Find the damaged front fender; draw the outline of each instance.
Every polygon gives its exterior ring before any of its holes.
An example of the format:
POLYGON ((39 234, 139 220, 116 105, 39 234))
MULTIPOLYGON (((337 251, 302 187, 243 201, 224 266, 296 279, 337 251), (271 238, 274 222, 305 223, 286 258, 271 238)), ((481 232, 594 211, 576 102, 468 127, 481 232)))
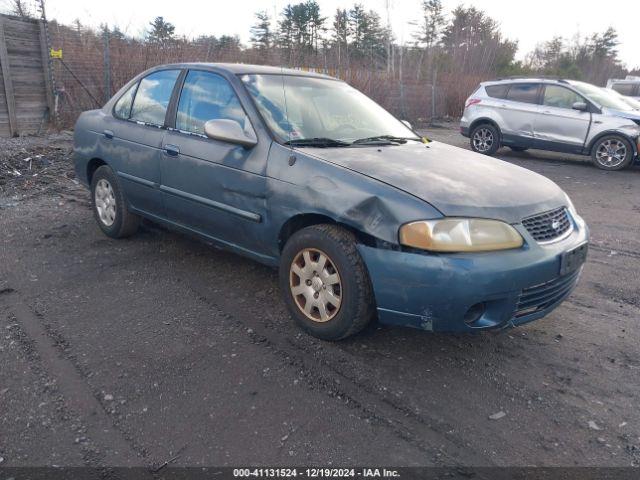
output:
MULTIPOLYGON (((281 230, 289 219, 301 215, 318 215, 328 218, 337 223, 343 224, 387 244, 398 245, 398 232, 400 225, 417 219, 428 218, 440 218, 443 214, 426 202, 384 183, 348 169, 306 154, 301 150, 294 150, 274 143, 270 151, 267 172, 268 183, 267 200, 268 210, 270 214, 272 245, 277 245, 281 230), (291 156, 295 157, 295 161, 291 161, 291 156)), ((273 255, 280 253, 273 251, 273 255)))

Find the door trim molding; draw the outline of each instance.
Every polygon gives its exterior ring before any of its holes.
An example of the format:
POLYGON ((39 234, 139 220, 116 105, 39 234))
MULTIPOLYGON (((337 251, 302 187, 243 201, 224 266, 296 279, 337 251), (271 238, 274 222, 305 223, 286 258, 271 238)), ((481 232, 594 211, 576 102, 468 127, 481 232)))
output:
POLYGON ((163 185, 161 185, 160 190, 166 193, 170 194, 208 206, 240 217, 244 219, 258 223, 262 221, 262 216, 258 214, 244 210, 219 202, 186 192, 163 185))
POLYGON ((123 178, 142 185, 153 188, 158 188, 158 184, 148 180, 132 175, 119 171, 118 170, 117 175, 123 178))

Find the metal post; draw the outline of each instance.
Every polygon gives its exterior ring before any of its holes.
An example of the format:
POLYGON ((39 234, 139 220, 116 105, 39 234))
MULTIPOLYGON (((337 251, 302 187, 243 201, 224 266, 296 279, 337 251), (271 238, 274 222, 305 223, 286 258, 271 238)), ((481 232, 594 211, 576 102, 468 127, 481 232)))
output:
POLYGON ((431 116, 431 123, 433 124, 435 120, 436 116, 436 104, 437 98, 436 94, 437 72, 437 62, 433 67, 432 91, 432 95, 431 116))
POLYGON ((110 36, 109 32, 108 27, 105 27, 103 35, 104 44, 103 49, 103 56, 104 81, 105 103, 111 98, 111 80, 110 57, 110 51, 109 40, 110 36))
MULTIPOLYGON (((46 58, 46 64, 42 67, 46 69, 46 73, 49 81, 45 82, 46 86, 49 91, 47 96, 50 113, 50 119, 54 124, 57 123, 57 94, 54 71, 50 53, 51 49, 51 42, 45 10, 45 0, 39 0, 41 13, 41 41, 45 50, 46 58)), ((43 63, 45 60, 43 57, 43 63)))

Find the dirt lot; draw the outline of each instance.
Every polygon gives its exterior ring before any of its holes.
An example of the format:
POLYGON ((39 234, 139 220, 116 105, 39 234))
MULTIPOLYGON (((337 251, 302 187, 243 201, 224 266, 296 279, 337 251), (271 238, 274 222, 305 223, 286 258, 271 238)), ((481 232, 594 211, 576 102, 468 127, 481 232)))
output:
MULTIPOLYGON (((500 157, 550 177, 569 193, 592 229, 592 246, 582 281, 569 300, 547 318, 517 329, 474 335, 448 335, 374 326, 355 338, 335 344, 314 340, 293 327, 278 293, 276 273, 260 265, 150 224, 130 240, 114 241, 101 234, 92 217, 87 193, 74 182, 70 166, 70 136, 62 134, 48 138, 2 141, 0 159, 0 465, 161 465, 169 460, 176 465, 314 464, 319 465, 640 465, 640 329, 640 168, 605 174, 582 159, 537 152, 516 154, 504 149, 500 157)), ((467 142, 452 129, 432 129, 430 137, 465 147, 467 142)))

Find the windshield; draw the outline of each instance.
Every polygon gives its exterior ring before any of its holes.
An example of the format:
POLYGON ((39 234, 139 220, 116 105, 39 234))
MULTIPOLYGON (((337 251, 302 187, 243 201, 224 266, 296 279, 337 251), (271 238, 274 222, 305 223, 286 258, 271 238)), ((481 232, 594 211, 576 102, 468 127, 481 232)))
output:
POLYGON ((582 82, 571 82, 571 85, 582 94, 592 101, 603 107, 609 108, 622 111, 631 111, 634 109, 625 102, 621 100, 608 91, 596 86, 582 82))
POLYGON ((346 146, 357 140, 371 140, 371 137, 391 137, 420 140, 411 130, 385 110, 363 94, 341 81, 300 76, 280 75, 243 75, 241 78, 269 127, 282 143, 315 146, 318 141, 331 142, 330 146, 346 146), (306 139, 316 141, 315 143, 305 143, 306 139))
POLYGON ((634 109, 636 110, 640 110, 640 101, 638 101, 630 97, 625 96, 614 90, 608 89, 604 89, 608 92, 612 94, 617 97, 617 98, 630 106, 634 109))

